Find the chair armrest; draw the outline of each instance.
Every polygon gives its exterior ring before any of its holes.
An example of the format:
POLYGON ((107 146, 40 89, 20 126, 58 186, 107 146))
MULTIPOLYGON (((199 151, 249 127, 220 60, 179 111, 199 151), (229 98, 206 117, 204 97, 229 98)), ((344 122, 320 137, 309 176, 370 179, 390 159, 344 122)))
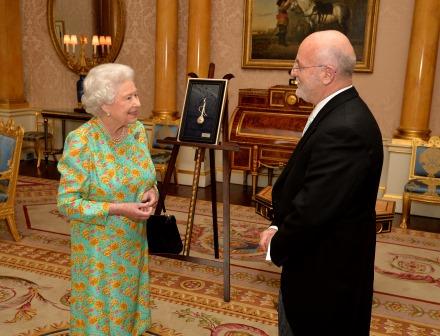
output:
POLYGON ((12 175, 12 170, 10 170, 12 169, 0 172, 0 179, 10 179, 12 175))

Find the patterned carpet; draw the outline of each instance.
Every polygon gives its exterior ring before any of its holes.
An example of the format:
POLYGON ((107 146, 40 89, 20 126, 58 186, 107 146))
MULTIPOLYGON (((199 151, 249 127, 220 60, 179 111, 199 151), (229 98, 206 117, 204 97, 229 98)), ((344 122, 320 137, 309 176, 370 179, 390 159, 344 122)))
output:
MULTIPOLYGON (((151 280, 153 324, 150 335, 189 336, 207 335, 224 336, 245 336, 277 335, 277 317, 275 309, 279 284, 279 269, 264 261, 264 255, 256 249, 259 232, 269 224, 250 207, 231 206, 231 283, 231 303, 223 302, 223 275, 220 269, 177 260, 157 257, 151 257, 151 280)), ((58 212, 55 205, 57 181, 26 177, 20 177, 16 211, 19 230, 25 238, 17 244, 12 241, 5 223, 0 222, 0 334, 21 336, 68 335, 69 261, 69 228, 67 222, 58 212)), ((390 233, 378 235, 373 316, 370 335, 440 336, 440 235, 415 231, 395 229, 390 233)), ((209 202, 198 201, 190 255, 212 258, 211 211, 209 202)), ((170 196, 167 200, 168 212, 176 216, 182 234, 184 233, 189 199, 170 196)))

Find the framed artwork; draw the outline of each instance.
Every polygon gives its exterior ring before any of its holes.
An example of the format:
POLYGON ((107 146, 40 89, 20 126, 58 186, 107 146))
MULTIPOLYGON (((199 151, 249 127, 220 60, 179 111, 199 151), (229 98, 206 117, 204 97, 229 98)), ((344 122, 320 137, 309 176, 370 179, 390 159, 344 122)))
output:
POLYGON ((64 44, 64 36, 65 30, 64 21, 62 20, 56 20, 55 23, 54 28, 55 26, 55 32, 56 36, 58 39, 61 46, 65 45, 64 44))
POLYGON ((277 69, 291 69, 298 50, 299 45, 306 36, 316 31, 332 29, 341 31, 347 36, 353 45, 357 56, 356 72, 373 72, 373 67, 379 0, 246 0, 245 5, 242 68, 277 69))
POLYGON ((226 101, 227 93, 227 79, 211 79, 189 78, 188 80, 182 115, 181 118, 178 139, 180 141, 199 143, 218 144, 220 130, 220 126, 226 101))

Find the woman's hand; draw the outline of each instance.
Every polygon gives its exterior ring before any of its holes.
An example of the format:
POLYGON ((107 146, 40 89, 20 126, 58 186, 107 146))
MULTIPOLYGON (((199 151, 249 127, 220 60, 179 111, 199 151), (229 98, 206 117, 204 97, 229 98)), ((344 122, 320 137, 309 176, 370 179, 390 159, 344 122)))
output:
POLYGON ((135 221, 147 220, 154 212, 154 208, 150 206, 145 203, 114 203, 110 205, 109 214, 112 215, 118 215, 123 216, 135 221))
POLYGON ((114 203, 110 205, 109 214, 112 215, 118 215, 123 216, 135 221, 144 220, 148 219, 154 212, 158 202, 159 195, 156 187, 153 187, 144 193, 141 199, 141 203, 114 203))
POLYGON ((153 208, 153 211, 156 207, 158 202, 159 196, 158 192, 156 187, 153 187, 151 188, 143 194, 141 201, 144 204, 149 207, 153 208))

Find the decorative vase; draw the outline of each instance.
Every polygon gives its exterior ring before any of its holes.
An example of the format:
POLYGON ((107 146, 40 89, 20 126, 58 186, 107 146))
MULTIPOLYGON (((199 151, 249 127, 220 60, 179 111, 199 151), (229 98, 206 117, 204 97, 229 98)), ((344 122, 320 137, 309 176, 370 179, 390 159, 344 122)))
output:
POLYGON ((77 99, 78 107, 74 109, 76 113, 77 112, 85 112, 85 111, 82 104, 81 99, 84 92, 84 83, 85 75, 79 75, 79 79, 76 84, 77 94, 77 99))

